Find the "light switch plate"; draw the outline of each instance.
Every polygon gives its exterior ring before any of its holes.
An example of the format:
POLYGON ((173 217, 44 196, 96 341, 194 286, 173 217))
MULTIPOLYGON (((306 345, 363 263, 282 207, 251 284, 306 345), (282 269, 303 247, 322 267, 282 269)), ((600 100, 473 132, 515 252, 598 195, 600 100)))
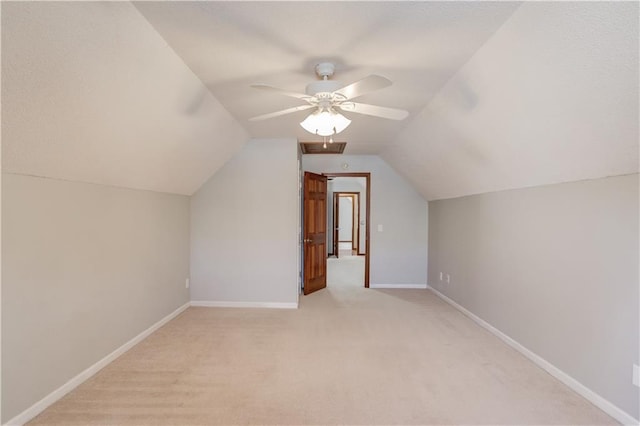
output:
POLYGON ((382 224, 378 224, 377 227, 378 232, 383 232, 383 226, 382 224))
POLYGON ((640 368, 639 366, 634 364, 633 367, 633 372, 632 383, 636 386, 640 387, 640 368))

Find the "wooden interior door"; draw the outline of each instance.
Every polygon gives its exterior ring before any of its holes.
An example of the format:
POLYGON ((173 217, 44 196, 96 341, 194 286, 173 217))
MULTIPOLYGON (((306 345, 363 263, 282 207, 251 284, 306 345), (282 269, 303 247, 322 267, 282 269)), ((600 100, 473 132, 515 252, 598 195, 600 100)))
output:
POLYGON ((303 227, 304 257, 304 294, 306 295, 326 287, 327 229, 327 177, 305 171, 304 176, 303 207, 304 214, 303 227))

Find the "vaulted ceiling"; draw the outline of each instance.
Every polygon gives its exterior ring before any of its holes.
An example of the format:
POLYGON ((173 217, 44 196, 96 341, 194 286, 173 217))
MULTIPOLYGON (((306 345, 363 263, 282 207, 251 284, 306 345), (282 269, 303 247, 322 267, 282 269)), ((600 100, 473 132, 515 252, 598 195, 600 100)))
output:
POLYGON ((313 69, 317 62, 332 61, 337 67, 334 78, 346 85, 371 74, 379 74, 393 81, 392 86, 358 98, 360 102, 406 109, 413 115, 408 120, 396 121, 346 113, 354 121, 338 138, 348 142, 346 154, 376 154, 389 145, 414 116, 424 108, 438 91, 518 7, 519 3, 361 2, 143 2, 134 3, 140 11, 217 98, 253 137, 295 136, 304 140, 321 140, 303 130, 299 124, 310 112, 305 111, 260 122, 249 122, 250 117, 303 104, 300 100, 259 91, 249 86, 254 83, 263 83, 300 93, 308 83, 318 79, 313 69))
POLYGON ((484 192, 638 172, 638 3, 397 2, 164 2, 2 2, 2 126, 4 171, 190 195, 251 138, 293 137, 314 140, 298 124, 307 114, 300 112, 262 122, 247 121, 253 116, 301 104, 298 100, 252 89, 248 85, 261 82, 299 93, 314 78, 313 66, 320 61, 333 61, 337 66, 335 79, 347 84, 374 73, 390 78, 395 84, 357 99, 363 102, 409 110, 409 118, 399 122, 347 113, 354 123, 338 138, 348 142, 346 154, 379 154, 429 200, 484 192))
POLYGON ((394 147, 383 152, 383 158, 395 167, 429 199, 435 199, 634 173, 638 172, 639 140, 638 3, 606 2, 530 2, 522 5, 505 23, 441 89, 431 101, 394 140, 394 147))
POLYGON ((2 2, 2 151, 3 171, 93 183, 182 194, 192 194, 249 139, 249 135, 174 52, 130 2, 2 2))

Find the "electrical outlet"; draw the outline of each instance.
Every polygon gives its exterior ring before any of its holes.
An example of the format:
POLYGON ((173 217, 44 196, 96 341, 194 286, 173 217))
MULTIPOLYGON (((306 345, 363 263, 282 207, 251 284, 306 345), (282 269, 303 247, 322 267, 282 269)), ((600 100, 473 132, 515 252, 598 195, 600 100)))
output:
POLYGON ((636 386, 640 387, 640 368, 639 366, 634 364, 633 366, 633 370, 632 383, 636 386))
POLYGON ((188 278, 186 278, 185 283, 185 288, 189 289, 188 288, 190 287, 190 279, 188 278))
POLYGON ((449 283, 450 283, 450 275, 448 274, 446 274, 446 282, 449 283))

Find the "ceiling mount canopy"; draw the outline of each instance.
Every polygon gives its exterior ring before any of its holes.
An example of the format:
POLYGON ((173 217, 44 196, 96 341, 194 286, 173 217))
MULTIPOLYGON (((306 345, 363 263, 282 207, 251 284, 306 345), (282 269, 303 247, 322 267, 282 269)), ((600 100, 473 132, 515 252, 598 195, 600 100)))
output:
POLYGON ((322 79, 309 83, 306 87, 304 94, 287 91, 270 86, 261 84, 252 85, 251 87, 274 92, 305 101, 307 105, 298 106, 275 112, 253 117, 249 121, 259 121, 303 110, 314 109, 308 117, 299 124, 310 133, 321 136, 331 136, 339 133, 348 127, 351 121, 340 112, 346 111, 394 120, 402 120, 408 116, 408 112, 404 110, 354 102, 352 99, 389 86, 393 83, 384 77, 377 75, 371 75, 346 86, 342 86, 338 81, 328 79, 335 73, 335 64, 328 62, 323 62, 316 65, 315 72, 322 79))

